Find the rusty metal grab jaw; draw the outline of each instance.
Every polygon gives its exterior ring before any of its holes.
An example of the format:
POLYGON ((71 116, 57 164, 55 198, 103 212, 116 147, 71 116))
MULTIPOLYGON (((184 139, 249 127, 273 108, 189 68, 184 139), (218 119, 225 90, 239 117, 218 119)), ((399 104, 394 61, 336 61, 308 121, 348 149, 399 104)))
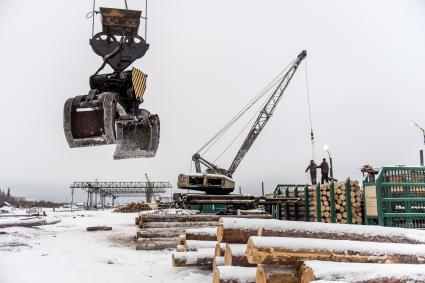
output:
POLYGON ((64 108, 63 126, 66 139, 70 148, 111 144, 115 144, 115 114, 118 95, 115 93, 105 92, 107 93, 95 94, 89 91, 89 95, 83 96, 77 96, 66 101, 64 108))
POLYGON ((131 119, 120 120, 116 121, 116 128, 117 134, 116 143, 116 147, 114 155, 114 160, 136 158, 147 158, 155 156, 159 144, 160 132, 160 123, 158 115, 154 114, 150 114, 146 109, 141 109, 140 114, 131 119))

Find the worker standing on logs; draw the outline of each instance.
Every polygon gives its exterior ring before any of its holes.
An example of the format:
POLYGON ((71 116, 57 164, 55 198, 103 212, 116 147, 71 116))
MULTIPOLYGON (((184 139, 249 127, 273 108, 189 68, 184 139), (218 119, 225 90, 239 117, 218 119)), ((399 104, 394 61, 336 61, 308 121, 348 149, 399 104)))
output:
POLYGON ((316 177, 317 179, 317 169, 318 167, 314 161, 315 160, 311 160, 309 166, 306 168, 305 172, 310 171, 311 182, 313 186, 317 184, 316 177))
POLYGON ((328 183, 329 181, 329 175, 328 177, 329 171, 329 165, 326 161, 326 158, 323 158, 323 160, 319 167, 317 167, 321 169, 321 184, 324 184, 324 182, 328 183))

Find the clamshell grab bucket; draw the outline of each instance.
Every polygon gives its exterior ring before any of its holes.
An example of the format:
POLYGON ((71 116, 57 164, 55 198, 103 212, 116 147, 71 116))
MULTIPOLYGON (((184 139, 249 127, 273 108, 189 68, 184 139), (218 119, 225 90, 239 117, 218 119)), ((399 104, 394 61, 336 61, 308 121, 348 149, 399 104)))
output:
POLYGON ((160 131, 160 123, 158 115, 151 115, 147 110, 143 110, 144 113, 133 120, 124 120, 116 121, 116 128, 117 132, 116 147, 114 155, 114 159, 144 158, 153 157, 155 156, 159 143, 160 131))
POLYGON ((68 99, 64 106, 64 115, 63 124, 65 136, 68 143, 71 148, 80 147, 102 145, 115 143, 115 116, 117 100, 117 94, 113 93, 103 93, 98 95, 91 94, 84 96, 78 96, 68 99))

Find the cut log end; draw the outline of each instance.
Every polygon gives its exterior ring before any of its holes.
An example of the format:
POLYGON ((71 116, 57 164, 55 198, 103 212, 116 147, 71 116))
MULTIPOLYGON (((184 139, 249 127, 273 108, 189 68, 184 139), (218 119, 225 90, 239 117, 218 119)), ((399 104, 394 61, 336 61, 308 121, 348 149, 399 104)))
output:
POLYGON ((280 282, 293 283, 298 283, 299 281, 298 271, 295 265, 267 265, 259 264, 257 268, 256 275, 256 283, 276 283, 280 282))

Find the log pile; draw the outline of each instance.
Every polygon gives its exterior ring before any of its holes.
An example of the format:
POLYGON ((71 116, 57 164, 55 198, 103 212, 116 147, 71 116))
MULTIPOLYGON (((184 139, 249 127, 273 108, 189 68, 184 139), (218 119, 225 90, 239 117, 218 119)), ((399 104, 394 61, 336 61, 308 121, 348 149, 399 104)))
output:
MULTIPOLYGON (((288 188, 284 195, 285 197, 294 198, 300 198, 301 202, 286 202, 281 204, 280 213, 280 219, 286 220, 301 221, 305 221, 309 218, 310 221, 314 221, 313 217, 315 217, 310 213, 315 211, 315 206, 309 206, 310 216, 306 217, 306 213, 307 213, 306 209, 305 200, 306 197, 304 188, 299 187, 292 187, 288 188)), ((314 201, 314 192, 315 188, 311 186, 307 188, 307 190, 309 203, 314 201)))
POLYGON ((312 192, 312 198, 310 202, 310 215, 313 221, 328 223, 332 223, 332 209, 334 209, 335 216, 334 223, 340 223, 345 224, 349 223, 350 214, 351 212, 351 224, 362 224, 362 193, 358 181, 350 181, 350 187, 347 191, 345 182, 335 182, 333 190, 334 190, 333 196, 331 196, 331 183, 320 185, 320 192, 318 195, 315 189, 312 192), (320 209, 321 213, 321 216, 319 220, 317 211, 320 209), (320 201, 320 208, 318 207, 317 202, 318 198, 320 201))
MULTIPOLYGON (((316 280, 357 282, 425 282, 423 281, 413 281, 419 278, 423 269, 420 265, 425 264, 425 231, 419 231, 397 228, 318 223, 272 220, 236 219, 226 218, 219 221, 217 239, 221 240, 226 239, 232 241, 240 242, 257 228, 257 236, 248 236, 246 247, 246 251, 244 255, 252 266, 257 266, 256 273, 256 282, 312 282, 316 280), (367 274, 364 267, 382 269, 379 279, 357 281, 348 275, 353 274, 348 267, 351 264, 356 264, 362 267, 356 276, 360 274, 367 274), (394 276, 387 272, 390 268, 381 268, 382 265, 400 266, 393 263, 403 263, 403 266, 412 266, 413 272, 403 281, 402 276, 394 276), (320 265, 312 265, 316 262, 324 262, 329 267, 322 269, 320 265), (337 265, 331 273, 332 265, 337 265), (336 276, 323 276, 330 273, 336 276), (345 274, 345 278, 336 274, 345 274), (349 271, 344 272, 344 268, 349 271)), ((230 254, 228 247, 239 247, 244 244, 227 244, 223 261, 226 267, 226 255, 230 254)), ((219 270, 224 267, 215 268, 214 280, 218 280, 220 274, 219 270)), ((223 252, 221 242, 216 247, 216 256, 223 252)), ((213 281, 217 282, 228 282, 226 281, 213 281)))
POLYGON ((285 221, 270 219, 240 219, 239 218, 219 218, 215 242, 212 228, 192 228, 176 239, 182 252, 175 252, 172 256, 172 265, 176 267, 190 266, 213 267, 213 282, 231 283, 254 282, 268 283, 287 282, 296 282, 309 283, 317 280, 376 283, 381 282, 403 283, 408 282, 424 282, 425 258, 425 231, 375 226, 363 226, 344 224, 333 224, 314 222, 285 221))
POLYGON ((149 204, 142 202, 132 202, 115 210, 115 212, 127 213, 131 213, 143 211, 150 210, 150 208, 149 204))
POLYGON ((136 249, 141 250, 152 250, 173 249, 177 247, 177 250, 182 251, 195 251, 200 248, 200 245, 204 244, 203 248, 215 248, 215 237, 208 236, 215 230, 215 227, 219 218, 215 215, 143 215, 136 219, 137 225, 141 228, 137 233, 135 239, 136 245, 136 249), (195 239, 214 239, 214 241, 208 241, 208 245, 197 240, 195 239), (188 235, 190 240, 187 240, 186 230, 192 231, 188 235), (206 227, 210 230, 203 229, 198 227, 206 227))
MULTIPOLYGON (((136 225, 140 228, 135 237, 136 249, 143 250, 151 250, 172 249, 176 248, 180 251, 194 251, 205 248, 215 248, 216 238, 216 227, 219 221, 223 216, 216 215, 202 214, 174 215, 168 214, 160 215, 141 215, 135 218, 136 225)), ((270 219, 271 215, 240 215, 239 218, 246 219, 257 218, 266 219, 270 219)))
MULTIPOLYGON (((217 228, 195 228, 191 229, 187 229, 185 233, 179 237, 180 246, 179 244, 176 252, 172 254, 172 267, 178 267, 191 266, 212 267, 213 273, 213 282, 236 283, 245 283, 256 282, 256 264, 249 263, 246 254, 246 243, 242 244, 234 243, 221 243, 217 242, 217 228)), ((237 221, 254 220, 249 217, 244 216, 241 218, 231 218, 237 221)), ((222 223, 224 218, 220 218, 217 223, 222 223)))

